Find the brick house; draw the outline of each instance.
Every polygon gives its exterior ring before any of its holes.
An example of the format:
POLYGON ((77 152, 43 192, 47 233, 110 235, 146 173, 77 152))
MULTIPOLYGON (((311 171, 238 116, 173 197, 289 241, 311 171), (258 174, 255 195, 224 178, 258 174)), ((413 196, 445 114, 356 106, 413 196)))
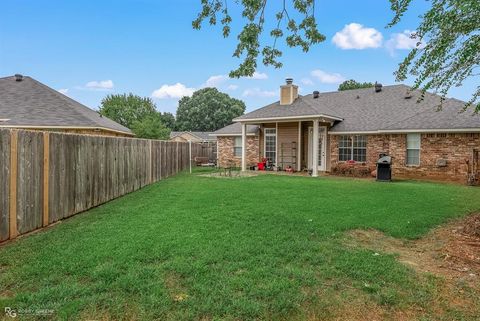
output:
POLYGON ((30 77, 19 75, 0 78, 0 128, 15 128, 32 130, 55 131, 83 134, 110 136, 134 137, 134 134, 127 128, 70 98, 30 77))
POLYGON ((465 103, 455 99, 445 99, 442 110, 438 111, 440 96, 428 92, 422 101, 418 102, 421 92, 404 85, 383 86, 379 84, 372 88, 323 93, 316 92, 305 96, 298 95, 298 87, 289 79, 280 89, 280 100, 234 119, 234 123, 213 133, 217 137, 219 164, 223 166, 233 163, 245 170, 266 157, 279 169, 292 168, 297 171, 311 170, 313 177, 322 172, 336 172, 345 167, 369 173, 375 170, 379 154, 385 153, 393 157, 393 177, 424 178, 464 182, 473 175, 478 176, 478 158, 480 147, 480 115, 463 110, 465 103))

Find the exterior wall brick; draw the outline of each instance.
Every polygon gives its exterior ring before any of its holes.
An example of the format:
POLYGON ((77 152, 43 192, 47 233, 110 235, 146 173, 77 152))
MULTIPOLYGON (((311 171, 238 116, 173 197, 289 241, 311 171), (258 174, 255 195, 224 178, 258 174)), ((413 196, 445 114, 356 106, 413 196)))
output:
MULTIPOLYGON (((376 162, 380 153, 386 153, 392 156, 392 165, 393 175, 398 178, 435 179, 465 183, 467 179, 468 169, 467 161, 472 161, 473 149, 480 149, 480 134, 476 133, 471 134, 467 133, 456 133, 454 134, 421 134, 420 161, 420 166, 412 166, 406 165, 406 134, 378 135, 367 135, 367 160, 363 163, 356 163, 351 167, 365 167, 372 171, 376 169, 376 162), (446 160, 446 166, 441 166, 437 165, 437 161, 441 159, 446 160)), ((339 136, 333 135, 330 138, 331 165, 334 167, 342 163, 338 161, 338 144, 339 136)))
MULTIPOLYGON (((218 152, 219 166, 224 167, 231 166, 232 162, 236 167, 241 167, 241 157, 234 157, 234 148, 235 136, 226 136, 220 137, 220 135, 217 139, 218 145, 218 152)), ((259 160, 259 136, 247 136, 247 150, 246 148, 247 156, 247 167, 252 166, 257 164, 259 160)))
MULTIPOLYGON (((395 134, 367 135, 367 154, 366 161, 362 163, 357 163, 349 166, 371 172, 376 169, 376 162, 380 153, 386 153, 392 157, 393 177, 400 178, 429 179, 467 183, 468 167, 467 161, 472 161, 473 149, 480 149, 480 133, 459 133, 451 134, 433 133, 431 134, 421 134, 420 165, 416 166, 406 165, 406 134, 395 134), (437 160, 446 160, 446 166, 439 165, 437 160)), ((241 167, 241 157, 233 156, 234 136, 228 137, 218 137, 219 166, 229 166, 232 162, 236 166, 241 167)), ((256 165, 260 158, 259 136, 247 136, 247 166, 256 165)), ((329 168, 333 171, 338 166, 346 162, 338 162, 338 147, 339 135, 328 135, 330 158, 329 168)), ((307 151, 306 147, 302 151, 302 155, 307 151)))

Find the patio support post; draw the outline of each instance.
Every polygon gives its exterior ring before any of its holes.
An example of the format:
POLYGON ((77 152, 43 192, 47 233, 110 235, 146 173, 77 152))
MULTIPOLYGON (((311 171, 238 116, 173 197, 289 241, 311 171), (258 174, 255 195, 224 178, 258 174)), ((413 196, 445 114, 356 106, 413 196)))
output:
POLYGON ((312 158, 312 177, 318 177, 318 168, 319 148, 319 124, 318 119, 314 119, 316 120, 313 120, 313 140, 312 147, 313 153, 312 158))
POLYGON ((246 125, 245 123, 241 123, 242 131, 242 150, 241 165, 241 169, 242 171, 246 171, 246 142, 247 144, 246 137, 246 125))
POLYGON ((297 171, 301 171, 302 168, 301 167, 301 130, 302 123, 300 120, 298 123, 298 134, 297 151, 297 171))

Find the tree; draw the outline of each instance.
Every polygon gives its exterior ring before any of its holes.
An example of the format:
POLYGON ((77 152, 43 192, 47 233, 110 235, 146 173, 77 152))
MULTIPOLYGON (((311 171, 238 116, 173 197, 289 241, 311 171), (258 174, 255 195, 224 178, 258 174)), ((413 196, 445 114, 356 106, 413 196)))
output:
POLYGON ((99 110, 100 114, 101 114, 121 124, 126 127, 131 128, 134 122, 143 120, 144 118, 153 114, 157 113, 155 103, 149 98, 145 98, 131 94, 123 94, 109 95, 102 100, 99 110))
MULTIPOLYGON (((311 45, 322 42, 327 38, 318 31, 315 16, 315 0, 291 0, 293 9, 286 5, 287 1, 273 1, 280 4, 276 10, 276 14, 271 18, 276 20, 274 27, 269 30, 270 36, 273 40, 271 45, 261 45, 259 39, 265 30, 267 0, 244 0, 240 2, 243 7, 242 18, 246 18, 247 22, 237 37, 239 41, 232 56, 239 58, 244 55, 244 59, 237 69, 230 72, 230 77, 252 76, 257 66, 257 59, 261 53, 265 66, 271 65, 279 69, 283 64, 277 59, 282 56, 282 52, 277 48, 277 40, 285 36, 285 43, 290 47, 300 47, 304 52, 308 51, 311 45), (300 21, 295 21, 300 16, 300 21)), ((192 24, 194 29, 201 29, 202 23, 206 20, 212 25, 216 25, 220 15, 220 22, 223 27, 223 37, 229 37, 231 30, 230 25, 232 21, 226 0, 201 0, 202 9, 192 24)))
POLYGON ((338 91, 342 91, 354 89, 369 88, 374 87, 374 84, 370 82, 365 82, 361 83, 356 81, 352 79, 348 80, 347 80, 340 84, 338 88, 338 91))
POLYGON ((102 100, 99 112, 103 115, 131 129, 138 138, 163 139, 169 139, 170 128, 165 125, 167 123, 170 125, 172 114, 168 113, 160 114, 156 109, 155 103, 149 98, 145 98, 131 94, 125 94, 109 95, 102 100))
MULTIPOLYGON (((431 7, 422 17, 423 19, 413 36, 421 45, 411 51, 395 73, 397 81, 404 81, 410 75, 415 77, 414 88, 421 88, 424 92, 429 89, 439 93, 444 97, 452 87, 461 86, 466 79, 473 78, 478 84, 480 59, 480 0, 431 0, 431 7)), ((207 21, 211 25, 222 24, 224 37, 228 37, 231 32, 230 26, 233 20, 227 5, 232 2, 241 6, 241 19, 247 19, 237 37, 238 43, 232 56, 243 59, 237 69, 230 71, 230 77, 252 76, 257 67, 257 61, 260 56, 264 65, 279 68, 283 66, 279 59, 283 52, 277 48, 277 40, 284 37, 288 47, 299 47, 306 53, 312 45, 324 42, 325 36, 318 31, 315 16, 315 0, 286 0, 282 1, 252 0, 233 1, 223 0, 201 0, 202 9, 192 24, 194 29, 201 29, 203 22, 207 21), (264 35, 266 22, 270 22, 269 37, 264 35), (267 3, 278 8, 267 8, 267 3), (269 11, 277 14, 268 16, 269 11), (265 41, 270 41, 270 44, 264 44, 265 41)), ((389 0, 395 16, 387 27, 395 26, 409 8, 412 0, 389 0)), ((480 84, 476 88, 465 108, 475 105, 475 111, 480 112, 480 84)))
MULTIPOLYGON (((478 82, 479 78, 480 56, 480 0, 431 0, 432 6, 423 16, 423 21, 411 37, 418 40, 417 48, 413 49, 403 61, 395 73, 397 81, 403 81, 410 75, 416 77, 413 88, 422 88, 423 93, 429 89, 442 94, 442 103, 451 87, 460 87, 467 78, 473 78, 478 82)), ((412 0, 390 0, 392 10, 396 13, 389 26, 397 24, 408 9, 412 0)), ((480 85, 477 85, 476 89, 465 107, 475 106, 475 112, 480 112, 480 85)))
POLYGON ((160 118, 162 122, 165 126, 171 130, 175 130, 176 126, 175 125, 175 121, 176 123, 175 117, 172 113, 166 112, 162 113, 158 113, 160 114, 160 118))
POLYGON ((169 139, 170 133, 171 130, 165 126, 161 119, 159 114, 152 114, 139 121, 138 120, 134 121, 131 128, 138 138, 157 139, 163 139, 165 140, 169 139))
POLYGON ((216 130, 232 123, 232 119, 241 115, 245 112, 245 105, 243 101, 233 98, 226 94, 220 92, 215 88, 204 88, 193 93, 192 97, 184 97, 180 100, 176 115, 176 129, 183 131, 211 131, 216 130))

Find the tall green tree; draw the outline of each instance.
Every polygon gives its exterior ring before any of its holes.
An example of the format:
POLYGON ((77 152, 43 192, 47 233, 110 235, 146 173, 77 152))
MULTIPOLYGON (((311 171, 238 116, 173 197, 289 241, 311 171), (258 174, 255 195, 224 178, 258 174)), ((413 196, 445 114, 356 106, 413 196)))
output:
POLYGON ((131 129, 138 138, 165 139, 169 139, 170 130, 163 121, 163 117, 170 118, 157 112, 155 103, 150 99, 131 94, 123 94, 109 95, 102 100, 99 112, 103 115, 131 129))
POLYGON ((374 84, 370 82, 363 82, 363 83, 355 81, 356 80, 351 79, 349 80, 347 80, 340 84, 338 88, 338 91, 342 91, 354 89, 369 88, 374 87, 374 84))
POLYGON ((162 139, 166 140, 169 139, 170 133, 171 130, 164 125, 159 114, 152 114, 139 121, 138 120, 134 121, 131 128, 138 138, 157 139, 162 139))
MULTIPOLYGON (((448 91, 453 87, 461 86, 468 79, 472 79, 477 86, 466 106, 475 106, 475 111, 480 111, 480 87, 479 83, 480 49, 480 0, 430 0, 431 7, 421 16, 422 20, 413 36, 421 44, 410 52, 395 73, 397 81, 402 81, 413 75, 415 79, 413 87, 438 92, 445 98, 448 91)), ((233 19, 242 20, 242 28, 237 37, 238 41, 233 56, 242 59, 238 67, 230 72, 230 77, 252 76, 257 68, 257 63, 260 58, 265 66, 283 67, 280 61, 283 52, 278 49, 278 43, 282 38, 288 47, 299 47, 306 53, 311 46, 325 41, 325 36, 319 32, 315 16, 316 0, 286 0, 282 1, 262 0, 200 0, 201 9, 197 17, 192 23, 194 29, 201 29, 203 23, 207 22, 211 25, 221 24, 224 38, 231 35, 231 26, 233 19), (233 5, 240 6, 240 12, 236 17, 231 15, 233 5)), ((408 10, 413 0, 389 0, 394 16, 388 27, 396 25, 408 10)))
POLYGON ((107 96, 101 101, 101 105, 99 111, 101 114, 129 128, 131 128, 134 122, 143 120, 146 117, 157 113, 155 104, 152 99, 138 96, 131 93, 129 94, 116 94, 107 96))
POLYGON ((216 130, 225 126, 231 124, 233 118, 240 116, 245 112, 245 105, 243 101, 233 98, 226 94, 218 91, 216 88, 205 88, 197 91, 190 97, 184 97, 180 100, 176 115, 176 129, 181 131, 185 130, 194 131, 211 131, 216 130))
POLYGON ((172 113, 166 112, 162 112, 164 113, 159 113, 160 115, 160 119, 165 126, 171 130, 175 130, 176 127, 175 122, 176 122, 175 117, 172 113))

